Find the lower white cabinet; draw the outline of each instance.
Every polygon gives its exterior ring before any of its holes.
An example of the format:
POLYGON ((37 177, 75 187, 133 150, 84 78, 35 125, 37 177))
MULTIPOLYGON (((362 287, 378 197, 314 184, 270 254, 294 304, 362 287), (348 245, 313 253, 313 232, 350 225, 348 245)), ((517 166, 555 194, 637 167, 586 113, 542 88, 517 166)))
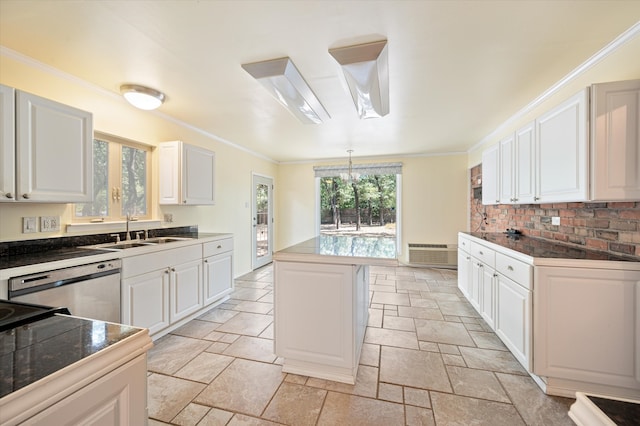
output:
POLYGON ((122 319, 123 323, 145 328, 148 328, 151 335, 169 326, 169 282, 167 269, 159 269, 123 280, 123 300, 122 319))
POLYGON ((230 238, 203 244, 204 300, 204 306, 209 305, 228 295, 233 289, 233 240, 230 238))
POLYGON ((518 360, 528 371, 532 371, 531 358, 531 347, 532 335, 531 331, 532 305, 532 292, 510 279, 500 274, 496 274, 496 315, 495 332, 518 360))
POLYGON ((25 422, 27 425, 120 425, 125 426, 144 425, 148 422, 147 403, 147 370, 146 355, 141 355, 58 402, 25 422))
POLYGON ((149 329, 150 334, 155 334, 203 307, 202 284, 202 244, 165 250, 137 256, 126 257, 122 259, 122 321, 126 324, 149 329))
POLYGON ((202 274, 202 260, 199 258, 193 261, 170 267, 165 275, 168 276, 170 293, 169 299, 170 303, 170 322, 173 323, 188 316, 203 307, 202 274))
POLYGON ((497 275, 494 269, 493 269, 487 265, 483 265, 481 269, 481 284, 479 289, 481 293, 480 296, 480 313, 482 317, 491 328, 491 329, 495 329, 496 308, 496 279, 497 275))
POLYGON ((458 270, 458 287, 464 296, 468 299, 470 299, 469 292, 470 279, 472 267, 471 257, 468 253, 461 249, 458 249, 458 260, 457 264, 458 270))
POLYGON ((534 300, 535 307, 534 326, 534 374, 553 378, 547 385, 567 388, 579 381, 583 390, 605 394, 612 392, 608 387, 615 387, 617 395, 640 398, 640 284, 640 271, 593 268, 539 267, 536 270, 534 300))

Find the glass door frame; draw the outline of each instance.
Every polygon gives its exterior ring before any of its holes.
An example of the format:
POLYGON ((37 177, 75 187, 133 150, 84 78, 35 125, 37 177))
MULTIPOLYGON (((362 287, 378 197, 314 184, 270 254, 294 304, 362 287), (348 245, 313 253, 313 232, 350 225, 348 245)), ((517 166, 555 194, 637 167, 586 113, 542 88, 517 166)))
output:
POLYGON ((251 201, 252 205, 251 216, 251 236, 252 240, 251 244, 252 252, 252 270, 257 269, 267 264, 272 262, 273 246, 273 194, 274 186, 272 177, 255 173, 252 173, 252 178, 251 201), (267 248, 267 254, 259 256, 258 245, 258 232, 257 191, 256 189, 258 184, 267 185, 268 189, 267 203, 268 202, 266 223, 267 239, 266 238, 267 248))

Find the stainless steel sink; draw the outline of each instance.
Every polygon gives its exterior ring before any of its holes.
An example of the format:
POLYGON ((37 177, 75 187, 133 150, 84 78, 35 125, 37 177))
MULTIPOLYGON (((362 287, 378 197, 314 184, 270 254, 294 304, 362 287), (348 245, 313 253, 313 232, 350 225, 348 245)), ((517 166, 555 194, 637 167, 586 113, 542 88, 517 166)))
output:
POLYGON ((139 242, 119 242, 121 243, 117 243, 102 245, 100 245, 99 248, 106 249, 114 249, 119 250, 123 249, 139 247, 151 245, 153 245, 149 243, 139 242))
POLYGON ((162 244, 172 242, 176 242, 188 240, 191 240, 191 238, 183 237, 157 237, 153 238, 150 238, 144 241, 148 243, 155 244, 162 244))

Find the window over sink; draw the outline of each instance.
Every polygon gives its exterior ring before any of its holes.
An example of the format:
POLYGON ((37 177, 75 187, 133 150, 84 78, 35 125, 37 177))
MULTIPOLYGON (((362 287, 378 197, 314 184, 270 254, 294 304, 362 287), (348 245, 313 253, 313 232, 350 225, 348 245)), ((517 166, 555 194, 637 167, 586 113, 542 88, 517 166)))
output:
POLYGON ((76 203, 74 209, 74 223, 121 221, 128 215, 138 219, 151 219, 150 201, 151 191, 151 180, 150 159, 151 147, 129 140, 96 132, 93 141, 94 154, 93 158, 94 174, 93 203, 76 203))

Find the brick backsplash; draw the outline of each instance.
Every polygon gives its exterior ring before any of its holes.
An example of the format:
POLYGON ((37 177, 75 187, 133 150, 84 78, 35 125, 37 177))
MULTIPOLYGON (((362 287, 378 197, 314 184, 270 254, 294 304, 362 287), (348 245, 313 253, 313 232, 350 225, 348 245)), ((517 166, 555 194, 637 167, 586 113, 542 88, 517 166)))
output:
POLYGON ((482 205, 480 187, 477 183, 482 174, 482 165, 471 168, 471 189, 470 196, 471 218, 471 232, 502 232, 508 228, 516 228, 526 235, 619 255, 640 256, 640 202, 603 202, 503 205, 482 205), (560 217, 560 225, 552 225, 553 216, 560 217))

